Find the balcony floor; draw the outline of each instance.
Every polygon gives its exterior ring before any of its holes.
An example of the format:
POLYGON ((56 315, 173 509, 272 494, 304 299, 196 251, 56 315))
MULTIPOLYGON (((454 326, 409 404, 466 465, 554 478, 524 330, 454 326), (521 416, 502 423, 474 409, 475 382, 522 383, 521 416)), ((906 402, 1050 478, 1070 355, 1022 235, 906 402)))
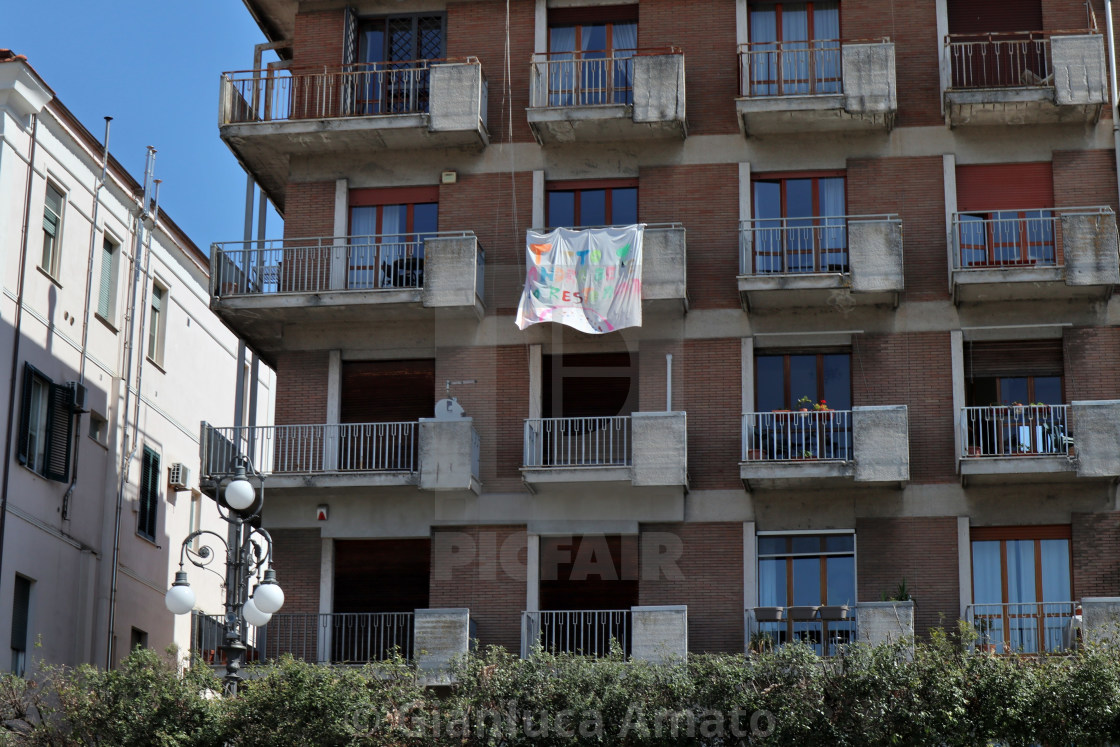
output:
POLYGON ((734 101, 743 133, 747 136, 756 135, 813 132, 858 132, 891 131, 894 121, 894 113, 884 114, 853 114, 844 109, 845 98, 843 94, 820 95, 751 97, 738 98, 734 101))
POLYGON ((804 489, 825 489, 854 484, 854 463, 849 461, 813 460, 769 460, 740 462, 740 475, 746 489, 751 491, 756 490, 797 488, 804 489))
POLYGON ((1051 87, 1019 87, 1013 88, 960 89, 945 91, 945 114, 950 127, 964 126, 1054 124, 1079 124, 1094 123, 1099 120, 1102 105, 1098 104, 1058 106, 1055 102, 1055 90, 1051 87))
POLYGON ((742 306, 749 311, 769 309, 787 309, 812 307, 885 306, 897 307, 898 301, 898 292, 879 292, 853 293, 850 289, 850 275, 846 273, 800 273, 793 274, 738 275, 738 284, 742 306))
POLYGON ((1021 456, 991 457, 968 457, 960 459, 960 473, 962 485, 974 485, 1020 483, 1071 483, 1077 480, 1075 461, 1063 455, 1025 455, 1021 456))
POLYGON ((1037 266, 1033 267, 1002 267, 955 269, 952 273, 954 302, 959 303, 1023 300, 1106 299, 1112 294, 1113 285, 1088 285, 1076 286, 1067 284, 1065 268, 1060 266, 1037 266))
POLYGON ((623 104, 599 106, 541 107, 527 109, 528 121, 538 141, 543 145, 584 142, 603 142, 664 139, 683 139, 686 134, 686 123, 681 120, 669 120, 651 123, 635 123, 632 117, 632 106, 623 104))

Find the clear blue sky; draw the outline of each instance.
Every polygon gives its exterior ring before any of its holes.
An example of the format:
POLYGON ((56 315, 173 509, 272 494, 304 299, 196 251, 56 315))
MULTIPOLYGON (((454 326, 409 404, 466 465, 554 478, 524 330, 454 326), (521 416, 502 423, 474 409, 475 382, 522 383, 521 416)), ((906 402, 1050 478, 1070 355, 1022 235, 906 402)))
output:
MULTIPOLYGON (((251 68, 253 45, 265 40, 241 0, 144 0, 6 0, 0 13, 0 46, 24 55, 60 99, 99 140, 103 137, 104 115, 113 116, 109 151, 141 182, 146 145, 157 147, 156 177, 163 180, 159 203, 205 253, 213 241, 241 240, 243 234, 245 174, 218 135, 217 120, 220 72, 251 68)), ((267 236, 279 236, 283 226, 270 210, 267 236)))

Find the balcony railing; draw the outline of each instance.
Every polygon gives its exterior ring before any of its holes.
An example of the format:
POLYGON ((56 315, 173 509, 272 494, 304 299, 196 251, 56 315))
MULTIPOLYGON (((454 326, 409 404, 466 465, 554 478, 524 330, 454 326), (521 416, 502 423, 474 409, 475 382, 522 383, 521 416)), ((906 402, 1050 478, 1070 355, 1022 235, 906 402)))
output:
MULTIPOLYGON (((249 242, 229 242, 213 244, 211 251, 212 294, 216 297, 294 293, 313 293, 325 291, 421 289, 424 285, 424 260, 426 251, 444 240, 474 239, 474 233, 463 231, 445 231, 420 234, 393 234, 283 239, 249 242)), ((475 270, 477 294, 482 298, 485 261, 484 250, 479 245, 475 270)))
POLYGON ((231 471, 229 466, 239 454, 248 456, 257 470, 264 474, 298 474, 356 472, 416 472, 418 422, 388 422, 380 423, 265 426, 215 428, 204 423, 201 447, 203 476, 222 475, 231 471))
POLYGON ((841 41, 836 39, 826 40, 754 42, 740 46, 740 90, 743 97, 753 97, 838 94, 843 93, 841 41))
POLYGON ((1075 638, 1075 616, 1076 603, 1072 601, 1036 602, 975 604, 966 606, 966 620, 977 630, 978 638, 974 645, 975 649, 995 653, 1049 653, 1069 650, 1075 638))
POLYGON ((1074 443, 1068 428, 1068 405, 1009 405, 1009 406, 962 407, 960 429, 963 458, 1062 455, 1071 455, 1074 443))
POLYGON ((897 223, 900 218, 892 213, 883 215, 758 218, 740 222, 740 275, 778 275, 812 273, 849 273, 849 223, 897 223))
POLYGON ((1057 248, 1063 246, 1062 216, 1098 216, 1112 214, 1110 207, 1065 207, 1064 208, 958 212, 953 215, 952 238, 954 245, 954 261, 956 269, 976 269, 1000 267, 1043 267, 1060 265, 1063 258, 1057 248))
POLYGON ((288 652, 297 658, 312 662, 359 663, 382 661, 397 653, 408 659, 413 658, 413 612, 389 612, 385 613, 335 613, 331 614, 303 613, 276 614, 263 629, 264 639, 262 649, 267 659, 273 659, 288 652))
MULTIPOLYGON (((349 64, 332 70, 293 73, 287 70, 255 70, 224 73, 222 77, 222 97, 221 124, 232 124, 326 118, 402 114, 427 113, 429 106, 431 66, 447 60, 419 60, 349 64)), ((479 64, 476 58, 465 58, 467 64, 479 64)))
POLYGON ((827 619, 829 615, 821 616, 821 609, 841 609, 816 607, 757 608, 746 610, 746 624, 750 646, 757 650, 774 648, 794 642, 810 646, 821 656, 832 656, 838 653, 841 646, 851 643, 856 638, 857 624, 855 605, 844 609, 842 619, 827 619))
POLYGON ((587 656, 602 657, 610 654, 613 643, 629 656, 631 649, 631 610, 566 610, 555 611, 523 612, 523 630, 522 653, 523 659, 531 654, 535 644, 539 643, 543 650, 550 653, 567 653, 587 656))
POLYGON ((804 461, 850 461, 852 457, 852 414, 850 410, 809 410, 805 411, 780 411, 744 414, 742 426, 743 449, 742 458, 744 462, 775 461, 781 462, 804 461))
POLYGON ((529 467, 585 467, 624 466, 630 464, 631 453, 630 444, 631 420, 629 416, 611 416, 604 417, 538 418, 525 420, 524 445, 524 466, 529 467))
POLYGON ((639 50, 614 50, 613 55, 607 56, 601 52, 556 52, 533 55, 532 68, 531 107, 555 107, 623 105, 633 104, 633 57, 639 50))
POLYGON ((955 89, 1034 87, 1053 87, 1054 81, 1051 54, 1050 33, 1038 31, 975 34, 948 34, 945 42, 951 77, 951 87, 955 89))

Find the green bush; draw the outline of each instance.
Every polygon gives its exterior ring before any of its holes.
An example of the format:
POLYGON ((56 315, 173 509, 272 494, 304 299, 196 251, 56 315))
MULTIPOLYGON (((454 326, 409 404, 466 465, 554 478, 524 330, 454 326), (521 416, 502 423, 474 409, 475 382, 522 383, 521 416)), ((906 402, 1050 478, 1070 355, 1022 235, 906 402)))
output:
POLYGON ((137 650, 111 673, 89 667, 45 671, 34 682, 9 676, 0 679, 0 745, 216 746, 369 745, 400 747, 508 745, 831 745, 1102 745, 1120 743, 1120 659, 1115 648, 1089 647, 1071 656, 996 656, 968 651, 970 630, 937 634, 915 645, 847 646, 834 658, 821 659, 807 646, 791 646, 744 655, 695 655, 677 664, 628 663, 620 653, 598 660, 543 653, 524 661, 497 647, 465 658, 454 665, 455 686, 426 688, 420 674, 400 659, 362 668, 312 665, 286 657, 271 665, 250 668, 236 700, 216 697, 221 684, 205 665, 180 673, 174 658, 137 650))

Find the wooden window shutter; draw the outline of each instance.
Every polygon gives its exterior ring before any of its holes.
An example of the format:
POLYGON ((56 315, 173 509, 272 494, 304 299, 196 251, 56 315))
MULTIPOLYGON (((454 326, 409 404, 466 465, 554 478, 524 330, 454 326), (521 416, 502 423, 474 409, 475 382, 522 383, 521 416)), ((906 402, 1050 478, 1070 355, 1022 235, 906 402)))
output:
POLYGON ((1050 162, 977 165, 965 165, 956 167, 957 195, 957 210, 963 212, 1006 210, 1041 209, 1054 208, 1052 166, 1050 162))
POLYGON ((33 373, 31 366, 25 362, 20 407, 21 415, 17 457, 19 463, 26 465, 30 459, 29 450, 30 432, 31 426, 30 419, 33 373))
POLYGON ((1064 359, 1061 339, 969 342, 966 352, 966 379, 1019 376, 1062 376, 1064 371, 1064 359))
POLYGON ((160 456, 154 451, 146 447, 144 448, 141 471, 140 500, 138 523, 138 532, 146 537, 154 539, 156 535, 156 530, 158 507, 160 467, 160 456))
POLYGON ((70 454, 73 431, 73 412, 70 406, 73 396, 71 387, 64 385, 57 385, 52 383, 49 387, 44 464, 44 476, 55 481, 66 482, 70 479, 69 470, 70 454))
POLYGON ((986 0, 982 2, 975 0, 948 0, 947 6, 948 16, 948 30, 950 34, 983 34, 996 32, 1037 31, 1043 30, 1042 6, 1040 0, 986 0))
POLYGON ((102 248, 101 266, 100 270, 98 300, 98 314, 108 321, 111 313, 111 295, 114 276, 114 254, 115 248, 112 243, 105 241, 102 248))

